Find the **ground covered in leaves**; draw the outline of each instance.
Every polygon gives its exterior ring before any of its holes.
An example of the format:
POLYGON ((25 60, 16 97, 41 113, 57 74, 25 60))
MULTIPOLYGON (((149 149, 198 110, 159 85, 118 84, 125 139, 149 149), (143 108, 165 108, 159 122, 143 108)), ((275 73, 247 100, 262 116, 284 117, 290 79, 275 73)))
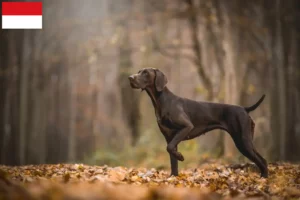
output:
POLYGON ((178 177, 169 177, 169 172, 161 170, 140 168, 110 167, 106 166, 91 166, 79 164, 37 165, 22 166, 18 167, 0 166, 0 199, 64 199, 118 199, 122 200, 141 199, 234 199, 300 199, 300 165, 284 163, 276 164, 269 164, 270 176, 268 179, 260 178, 255 166, 251 164, 231 166, 216 164, 206 164, 194 169, 181 170, 178 177))

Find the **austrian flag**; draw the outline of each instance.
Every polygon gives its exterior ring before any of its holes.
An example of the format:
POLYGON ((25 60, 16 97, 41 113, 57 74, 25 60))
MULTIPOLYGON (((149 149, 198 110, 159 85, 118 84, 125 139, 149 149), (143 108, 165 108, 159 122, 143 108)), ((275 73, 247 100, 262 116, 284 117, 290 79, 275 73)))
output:
POLYGON ((2 29, 42 29, 42 2, 2 2, 2 29))

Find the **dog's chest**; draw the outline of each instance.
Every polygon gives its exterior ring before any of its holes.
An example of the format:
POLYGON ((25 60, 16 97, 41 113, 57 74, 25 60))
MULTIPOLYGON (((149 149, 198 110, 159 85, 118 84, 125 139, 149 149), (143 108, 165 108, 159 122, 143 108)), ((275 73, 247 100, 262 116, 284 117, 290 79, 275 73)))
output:
POLYGON ((175 123, 173 123, 173 121, 167 116, 163 116, 160 121, 162 125, 169 128, 170 129, 176 129, 177 128, 175 123))
POLYGON ((169 115, 162 115, 164 116, 157 117, 157 122, 160 129, 163 134, 167 136, 170 136, 177 132, 179 129, 180 131, 180 126, 179 126, 172 121, 173 120, 169 118, 169 115))

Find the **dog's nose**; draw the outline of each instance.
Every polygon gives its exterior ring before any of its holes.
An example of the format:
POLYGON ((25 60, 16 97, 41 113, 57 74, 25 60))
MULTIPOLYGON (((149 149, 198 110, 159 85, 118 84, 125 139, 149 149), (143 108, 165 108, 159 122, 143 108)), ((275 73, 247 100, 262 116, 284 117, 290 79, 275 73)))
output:
POLYGON ((134 76, 132 75, 128 77, 130 81, 134 80, 134 76))

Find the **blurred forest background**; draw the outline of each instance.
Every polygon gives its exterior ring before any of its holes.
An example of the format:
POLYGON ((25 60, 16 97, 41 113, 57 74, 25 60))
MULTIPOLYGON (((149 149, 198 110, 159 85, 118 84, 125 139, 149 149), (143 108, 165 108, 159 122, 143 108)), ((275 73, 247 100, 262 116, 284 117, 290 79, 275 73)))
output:
MULTIPOLYGON (((166 74, 169 80, 168 87, 177 95, 201 101, 210 101, 248 106, 253 104, 265 93, 267 97, 260 107, 251 114, 256 124, 254 141, 260 153, 270 161, 282 160, 287 161, 300 161, 300 0, 294 0, 96 0, 43 0, 43 30, 0 30, 0 164, 18 165, 46 163, 83 162, 91 164, 100 164, 131 166, 169 167, 169 160, 164 139, 157 126, 151 101, 145 93, 131 89, 127 77, 145 67, 159 68, 166 74)), ((194 140, 181 143, 178 147, 187 159, 181 165, 185 167, 191 167, 212 158, 240 162, 246 160, 236 149, 230 138, 222 131, 214 131, 194 140)))

